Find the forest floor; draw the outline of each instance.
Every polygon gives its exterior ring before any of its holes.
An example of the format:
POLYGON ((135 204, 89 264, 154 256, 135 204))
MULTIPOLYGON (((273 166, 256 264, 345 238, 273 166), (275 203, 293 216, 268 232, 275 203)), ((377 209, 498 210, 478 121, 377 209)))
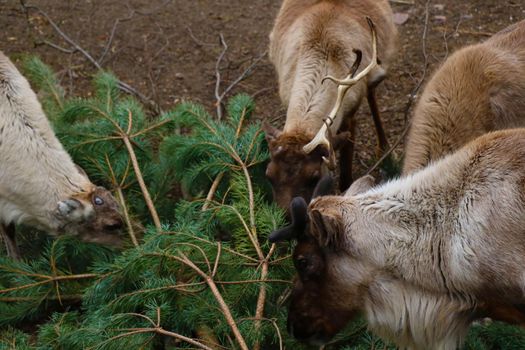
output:
MULTIPOLYGON (((120 78, 163 109, 168 109, 181 100, 190 99, 204 104, 210 112, 215 113, 217 60, 227 44, 227 48, 219 68, 221 84, 219 94, 255 63, 247 78, 235 85, 226 97, 238 92, 245 92, 254 96, 257 106, 257 115, 278 125, 284 121, 285 111, 279 100, 274 70, 265 53, 268 46, 268 35, 281 2, 277 0, 132 0, 126 1, 92 0, 77 1, 71 0, 0 0, 0 49, 16 60, 22 54, 36 54, 55 69, 68 93, 78 95, 89 94, 91 77, 96 71, 95 65, 63 38, 50 23, 50 18, 66 36, 92 56, 103 68, 113 71, 120 78), (222 33, 224 42, 219 41, 222 33)), ((410 116, 409 105, 410 96, 431 77, 432 72, 455 50, 465 45, 479 42, 510 24, 525 18, 525 2, 521 0, 416 0, 414 4, 404 4, 405 0, 392 0, 391 4, 401 23, 405 16, 406 21, 399 25, 400 41, 398 53, 389 71, 389 77, 378 89, 379 105, 391 145, 401 138, 410 116)), ((368 108, 364 103, 357 116, 358 125, 356 165, 357 176, 373 163, 375 138, 368 108)), ((404 149, 401 141, 394 153, 399 157, 404 149)))

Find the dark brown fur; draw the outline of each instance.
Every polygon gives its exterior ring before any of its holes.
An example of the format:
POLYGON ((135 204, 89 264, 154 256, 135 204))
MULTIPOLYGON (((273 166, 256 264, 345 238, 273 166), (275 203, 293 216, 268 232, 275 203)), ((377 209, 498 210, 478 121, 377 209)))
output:
MULTIPOLYGON (((276 133, 272 127, 266 125, 265 129, 271 156, 271 160, 267 167, 266 175, 272 185, 274 198, 278 205, 283 208, 287 208, 293 197, 300 196, 309 201, 316 185, 324 173, 323 164, 324 164, 323 157, 328 157, 329 152, 325 147, 321 146, 317 147, 312 153, 306 154, 303 150, 303 146, 310 141, 313 136, 302 134, 285 134, 279 132, 277 137, 273 137, 276 133)), ((340 147, 349 136, 349 133, 342 133, 333 138, 333 147, 336 149, 340 147)))
POLYGON ((110 245, 118 247, 122 244, 122 238, 119 233, 123 225, 123 221, 120 212, 119 207, 112 194, 108 190, 103 187, 98 186, 93 188, 93 190, 73 197, 82 203, 89 202, 93 205, 94 210, 92 216, 82 227, 78 236, 82 241, 92 242, 110 245))
POLYGON ((325 343, 335 336, 357 313, 334 307, 330 304, 331 297, 329 289, 324 287, 332 282, 326 280, 326 259, 321 248, 315 239, 305 236, 300 238, 293 254, 293 260, 298 274, 295 280, 290 302, 288 317, 288 332, 299 340, 314 343, 325 343))

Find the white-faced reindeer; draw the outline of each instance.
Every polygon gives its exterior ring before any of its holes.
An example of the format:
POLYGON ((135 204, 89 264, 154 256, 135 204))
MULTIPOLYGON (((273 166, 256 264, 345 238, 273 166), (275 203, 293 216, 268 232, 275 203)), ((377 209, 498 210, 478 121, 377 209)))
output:
POLYGON ((325 160, 330 160, 330 166, 335 167, 333 149, 341 148, 340 180, 342 188, 346 188, 351 182, 351 168, 353 152, 354 123, 352 119, 363 97, 367 96, 378 135, 379 148, 383 150, 387 149, 387 141, 381 123, 375 99, 375 87, 386 77, 386 70, 393 54, 397 40, 397 30, 392 19, 392 12, 387 0, 284 0, 270 35, 270 58, 277 71, 281 101, 287 106, 286 121, 282 132, 267 124, 264 128, 272 157, 266 173, 273 186, 274 198, 281 207, 287 208, 291 199, 295 196, 310 198, 315 185, 325 171, 325 160), (370 64, 353 78, 361 59, 370 64), (328 142, 326 133, 336 134, 339 130, 341 133, 328 142), (323 82, 327 76, 341 86, 323 82), (340 81, 330 77, 343 77, 352 71, 346 80, 340 81), (337 108, 331 108, 338 99, 337 108), (370 31, 372 21, 376 26, 370 31), (377 56, 382 62, 377 65, 377 56))
POLYGON ((313 199, 309 206, 299 197, 292 201, 292 225, 271 234, 269 238, 272 242, 296 237, 298 242, 292 257, 298 274, 291 297, 288 321, 289 331, 298 338, 314 343, 323 343, 330 339, 358 312, 363 312, 372 331, 406 349, 455 349, 459 347, 472 320, 487 316, 484 302, 490 299, 511 307, 525 304, 525 129, 512 129, 489 133, 469 143, 458 151, 409 176, 374 187, 370 176, 357 180, 343 196, 325 196, 313 199))
POLYGON ((81 169, 75 165, 56 137, 37 99, 28 82, 5 55, 0 50, 0 233, 5 243, 9 255, 16 258, 21 257, 15 241, 14 224, 23 223, 42 229, 54 235, 69 233, 76 235, 82 240, 115 245, 121 242, 117 231, 122 225, 122 219, 116 201, 109 191, 92 183, 81 169))
POLYGON ((438 70, 426 86, 415 110, 409 135, 406 144, 403 173, 408 174, 426 166, 430 162, 454 151, 475 138, 487 132, 501 129, 525 126, 525 20, 508 27, 480 44, 468 46, 454 53, 438 70))

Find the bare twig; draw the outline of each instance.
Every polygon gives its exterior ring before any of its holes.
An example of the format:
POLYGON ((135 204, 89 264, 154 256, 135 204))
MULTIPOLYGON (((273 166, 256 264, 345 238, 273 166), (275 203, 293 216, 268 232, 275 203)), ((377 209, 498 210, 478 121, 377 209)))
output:
POLYGON ((94 347, 88 349, 97 348, 112 341, 129 336, 138 334, 147 333, 156 333, 162 335, 171 337, 188 343, 200 349, 207 350, 215 350, 201 343, 196 340, 182 335, 174 332, 168 331, 159 326, 148 328, 137 328, 121 329, 127 332, 110 338, 94 347))
POLYGON ((123 209, 125 221, 128 228, 128 232, 134 246, 137 247, 139 244, 134 231, 129 214, 127 207, 121 187, 117 187, 117 198, 118 196, 120 202, 123 209))
POLYGON ((66 301, 78 301, 82 300, 83 296, 82 294, 77 294, 75 295, 60 295, 60 298, 56 295, 49 295, 44 297, 38 296, 30 296, 8 297, 0 297, 0 302, 13 302, 11 303, 20 302, 35 301, 40 300, 38 301, 50 300, 57 301, 55 300, 66 301))
POLYGON ((415 0, 388 0, 393 3, 404 4, 411 5, 415 5, 415 0))
POLYGON ((218 120, 222 120, 222 104, 224 99, 229 92, 237 85, 251 74, 255 66, 267 55, 267 51, 265 51, 253 60, 253 62, 221 93, 220 92, 221 79, 220 66, 228 49, 228 46, 226 42, 222 33, 220 35, 220 42, 223 48, 220 54, 217 59, 215 67, 215 74, 216 78, 215 87, 215 92, 216 102, 215 102, 218 120))
POLYGON ((207 210, 214 195, 221 181, 224 176, 224 173, 220 173, 215 179, 211 186, 204 203, 202 210, 203 211, 207 210))
POLYGON ((134 9, 130 8, 129 4, 126 5, 130 11, 128 15, 122 18, 118 18, 115 20, 108 40, 101 55, 98 60, 98 63, 101 64, 109 51, 115 35, 117 27, 120 23, 128 21, 134 18, 134 14, 139 14, 145 16, 147 16, 155 13, 172 1, 173 0, 167 0, 155 8, 149 11, 141 11, 134 9))
POLYGON ((116 189, 118 199, 122 208, 127 227, 128 227, 128 232, 133 243, 135 247, 139 245, 138 241, 135 235, 131 221, 129 215, 127 207, 121 187, 117 180, 112 167, 111 163, 107 154, 105 156, 106 162, 109 168, 113 184, 116 189))
MULTIPOLYGON (((84 49, 59 28, 58 26, 51 18, 48 14, 37 6, 33 5, 27 5, 24 1, 20 1, 26 13, 29 9, 33 9, 39 12, 48 22, 59 35, 70 45, 74 48, 74 50, 79 52, 90 62, 99 70, 103 70, 101 64, 96 60, 84 49)), ((160 113, 160 106, 154 101, 150 99, 128 84, 118 79, 118 85, 121 90, 134 95, 150 106, 155 112, 160 113)))
POLYGON ((214 296, 219 304, 221 310, 237 341, 237 342, 242 350, 248 350, 247 345, 241 333, 240 332, 228 306, 224 300, 213 279, 205 273, 198 267, 187 257, 183 253, 179 253, 181 257, 172 256, 177 260, 185 264, 191 268, 205 280, 214 296))
POLYGON ((405 137, 407 133, 410 128, 410 122, 407 122, 403 131, 399 137, 396 141, 380 158, 373 166, 369 168, 365 175, 369 175, 397 148, 401 142, 405 137))
MULTIPOLYGON (((147 206, 149 210, 153 220, 156 228, 159 233, 162 229, 160 220, 157 212, 143 178, 138 161, 129 137, 129 133, 122 133, 122 139, 128 151, 135 174, 140 187, 147 206)), ((129 118, 132 118, 132 115, 131 111, 128 111, 129 118)), ((130 128, 131 122, 128 124, 128 128, 130 128)))
POLYGON ((109 51, 111 47, 116 31, 118 25, 122 22, 129 20, 133 18, 133 13, 124 18, 117 18, 114 22, 109 38, 106 44, 102 53, 97 61, 100 65, 102 64, 105 57, 109 51))
POLYGON ((40 42, 35 42, 35 46, 36 44, 37 46, 41 44, 47 45, 49 46, 65 53, 71 54, 76 52, 78 50, 74 49, 70 49, 64 48, 47 40, 43 40, 40 42))
POLYGON ((237 84, 243 80, 252 73, 253 68, 267 55, 267 51, 264 51, 264 52, 254 59, 252 63, 242 72, 240 76, 231 83, 223 92, 220 97, 221 97, 221 101, 237 84))
MULTIPOLYGON (((470 35, 477 36, 489 37, 494 35, 495 34, 491 32, 479 31, 465 30, 457 29, 456 28, 455 33, 470 35)), ((445 32, 447 31, 446 27, 440 26, 439 27, 435 27, 435 29, 439 31, 445 32)))
POLYGON ((49 283, 53 283, 57 281, 69 280, 80 279, 95 278, 100 276, 97 274, 80 274, 76 275, 72 275, 52 276, 45 276, 46 278, 45 280, 32 283, 24 285, 0 290, 0 294, 21 290, 41 285, 49 283))
MULTIPOLYGON (((258 298, 256 306, 255 320, 255 331, 259 332, 261 325, 261 321, 264 315, 264 308, 267 292, 264 282, 260 287, 258 298)), ((268 266, 269 268, 268 260, 264 259, 266 260, 262 262, 261 273, 261 278, 260 276, 261 281, 266 280, 268 273, 268 266)), ((261 342, 257 341, 254 346, 254 350, 260 350, 260 343, 261 342)), ((272 244, 272 248, 273 246, 276 244, 272 244)))
POLYGON ((213 43, 207 43, 202 41, 195 37, 195 36, 193 32, 190 27, 186 27, 187 30, 189 34, 191 39, 197 44, 200 46, 215 46, 215 44, 213 43))
POLYGON ((228 48, 228 46, 224 39, 222 32, 220 35, 220 42, 223 47, 223 49, 217 59, 215 68, 216 82, 215 87, 216 107, 218 120, 222 120, 222 103, 221 105, 222 100, 221 95, 219 92, 221 80, 220 65, 228 48))

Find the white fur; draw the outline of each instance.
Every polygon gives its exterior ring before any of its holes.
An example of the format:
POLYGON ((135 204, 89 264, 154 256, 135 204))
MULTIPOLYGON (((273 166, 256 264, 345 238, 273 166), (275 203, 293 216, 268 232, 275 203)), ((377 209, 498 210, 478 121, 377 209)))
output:
POLYGON ((57 203, 74 195, 89 190, 94 186, 77 168, 54 134, 37 98, 27 81, 5 55, 0 51, 0 218, 0 224, 26 223, 55 233, 63 223, 56 216, 57 203))
POLYGON ((508 306, 525 303, 524 281, 525 271, 525 141, 525 129, 514 129, 490 133, 475 140, 456 152, 413 174, 367 190, 358 182, 363 192, 348 190, 349 196, 328 196, 314 199, 310 205, 310 211, 317 211, 322 215, 322 219, 312 215, 311 220, 324 220, 312 226, 345 231, 327 233, 338 235, 337 251, 327 256, 330 280, 335 286, 330 289, 341 307, 364 309, 371 330, 407 349, 456 349, 461 343, 472 320, 476 318, 476 306, 489 300, 508 306), (349 300, 348 295, 359 296, 357 300, 349 300), (334 225, 334 217, 342 226, 334 225))

